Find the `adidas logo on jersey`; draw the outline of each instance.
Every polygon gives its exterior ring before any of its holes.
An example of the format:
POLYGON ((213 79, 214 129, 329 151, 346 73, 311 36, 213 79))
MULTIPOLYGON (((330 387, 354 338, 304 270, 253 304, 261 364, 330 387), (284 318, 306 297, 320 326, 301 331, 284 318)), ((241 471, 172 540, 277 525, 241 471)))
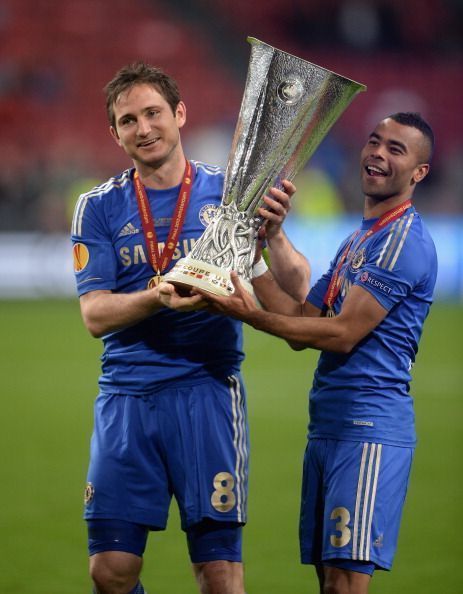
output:
POLYGON ((121 237, 134 234, 138 234, 139 233, 139 229, 135 228, 132 223, 128 223, 123 227, 118 236, 121 237))

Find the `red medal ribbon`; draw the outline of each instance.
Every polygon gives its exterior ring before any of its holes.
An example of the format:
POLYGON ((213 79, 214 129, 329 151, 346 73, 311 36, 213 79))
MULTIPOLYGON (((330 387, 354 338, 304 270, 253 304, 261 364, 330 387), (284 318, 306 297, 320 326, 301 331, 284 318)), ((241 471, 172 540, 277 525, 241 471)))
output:
POLYGON ((162 260, 159 251, 153 217, 146 191, 140 179, 137 171, 135 171, 133 180, 137 202, 150 263, 154 271, 159 275, 166 269, 172 258, 184 222, 194 180, 193 169, 191 163, 187 160, 180 190, 174 214, 168 236, 162 254, 162 260))
MULTIPOLYGON (((341 268, 345 261, 355 239, 360 232, 359 230, 354 232, 340 258, 333 274, 331 280, 324 298, 324 303, 327 307, 329 315, 333 315, 333 305, 339 293, 341 286, 341 280, 339 277, 341 268)), ((361 238, 356 247, 357 250, 363 242, 385 226, 399 218, 412 204, 411 199, 407 201, 383 214, 376 222, 361 238)))

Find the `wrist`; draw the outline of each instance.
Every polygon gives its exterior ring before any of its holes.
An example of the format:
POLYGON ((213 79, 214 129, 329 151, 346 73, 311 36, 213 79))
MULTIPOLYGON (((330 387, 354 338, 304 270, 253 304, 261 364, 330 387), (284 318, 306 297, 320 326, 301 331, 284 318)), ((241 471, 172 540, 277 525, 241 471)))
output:
POLYGON ((253 265, 252 272, 252 279, 258 278, 267 272, 268 268, 264 258, 261 256, 259 260, 253 265))

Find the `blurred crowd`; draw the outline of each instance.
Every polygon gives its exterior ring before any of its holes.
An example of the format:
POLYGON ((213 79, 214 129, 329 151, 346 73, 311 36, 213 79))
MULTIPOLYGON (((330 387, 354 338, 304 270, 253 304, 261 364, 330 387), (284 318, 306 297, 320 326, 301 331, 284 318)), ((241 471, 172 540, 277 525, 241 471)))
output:
POLYGON ((358 153, 375 120, 394 111, 420 111, 433 127, 437 141, 432 173, 416 195, 422 212, 455 216, 463 214, 463 117, 460 106, 463 87, 460 61, 463 55, 463 3, 459 0, 265 0, 132 0, 2 0, 0 7, 0 110, 2 129, 0 148, 0 231, 67 232, 76 196, 130 165, 108 134, 102 87, 123 64, 142 59, 164 68, 178 80, 189 113, 184 137, 189 156, 225 167, 245 82, 249 49, 245 40, 249 35, 368 85, 368 91, 357 98, 330 133, 297 179, 298 193, 294 205, 295 217, 331 216, 361 210, 358 180, 358 153))

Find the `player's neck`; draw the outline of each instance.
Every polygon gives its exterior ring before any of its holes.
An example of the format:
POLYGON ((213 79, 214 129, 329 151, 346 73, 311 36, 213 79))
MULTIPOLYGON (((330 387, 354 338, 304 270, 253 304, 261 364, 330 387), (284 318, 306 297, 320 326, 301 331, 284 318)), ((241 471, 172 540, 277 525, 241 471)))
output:
POLYGON ((134 163, 135 167, 138 172, 141 181, 145 187, 156 189, 166 189, 174 187, 182 183, 186 161, 184 154, 182 152, 177 155, 159 164, 149 165, 138 162, 134 163))
POLYGON ((396 196, 383 200, 379 200, 369 196, 365 196, 364 211, 363 215, 365 219, 379 218, 387 212, 395 208, 413 197, 410 195, 402 195, 396 196))

